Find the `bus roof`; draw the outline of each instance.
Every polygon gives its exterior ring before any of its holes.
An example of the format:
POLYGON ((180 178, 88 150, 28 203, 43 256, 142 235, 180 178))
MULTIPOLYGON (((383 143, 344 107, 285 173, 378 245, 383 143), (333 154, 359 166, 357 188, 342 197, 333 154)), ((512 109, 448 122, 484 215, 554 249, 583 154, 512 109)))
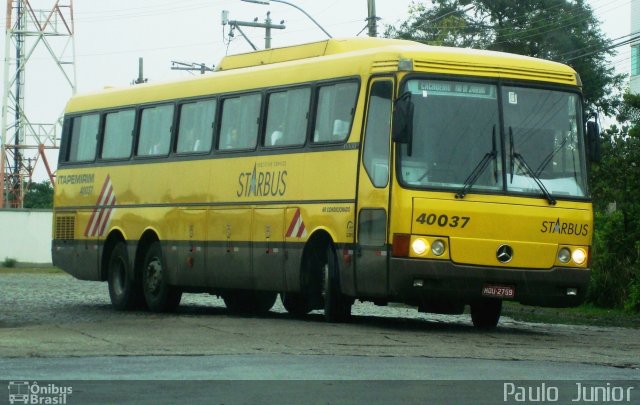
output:
POLYGON ((559 63, 520 55, 475 49, 432 46, 410 41, 378 38, 351 38, 347 39, 332 39, 306 44, 265 50, 224 57, 214 73, 195 78, 161 83, 143 84, 121 88, 110 88, 97 92, 73 96, 67 105, 66 112, 86 111, 90 110, 223 93, 309 82, 342 77, 402 71, 401 60, 410 60, 414 71, 480 77, 488 77, 539 81, 569 85, 580 85, 578 76, 572 68, 559 63))

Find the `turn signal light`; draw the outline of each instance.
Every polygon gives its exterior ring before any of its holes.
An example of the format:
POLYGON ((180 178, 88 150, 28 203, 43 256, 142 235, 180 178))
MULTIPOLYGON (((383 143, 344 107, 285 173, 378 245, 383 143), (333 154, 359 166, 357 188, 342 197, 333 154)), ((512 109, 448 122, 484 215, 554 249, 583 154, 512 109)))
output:
POLYGON ((392 255, 395 257, 409 257, 410 244, 411 236, 408 234, 393 234, 392 251, 392 255))

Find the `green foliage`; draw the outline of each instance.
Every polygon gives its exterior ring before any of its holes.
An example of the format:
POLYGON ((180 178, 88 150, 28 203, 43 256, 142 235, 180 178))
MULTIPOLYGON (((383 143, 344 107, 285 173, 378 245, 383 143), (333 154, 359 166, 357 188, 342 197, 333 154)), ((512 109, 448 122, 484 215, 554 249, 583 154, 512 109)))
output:
POLYGON ((49 181, 44 181, 40 183, 31 183, 24 197, 24 202, 23 204, 24 208, 35 208, 44 209, 53 207, 53 187, 49 181))
POLYGON ((615 54, 615 49, 608 49, 612 43, 601 31, 599 22, 588 4, 583 0, 540 0, 522 1, 500 0, 431 0, 432 7, 427 7, 424 1, 411 4, 409 19, 395 27, 387 26, 385 36, 414 40, 429 44, 494 50, 514 53, 567 63, 573 67, 581 76, 585 101, 590 114, 599 111, 611 116, 620 103, 617 91, 621 86, 624 76, 615 74, 614 67, 607 63, 606 58, 615 54))
MULTIPOLYGON (((629 292, 627 297, 625 301, 625 309, 631 311, 640 312, 640 260, 636 260, 635 264, 631 271, 631 278, 629 292)), ((636 244, 636 250, 640 257, 640 240, 636 244)))
POLYGON ((588 293, 588 300, 598 306, 610 308, 622 308, 630 292, 633 276, 633 270, 634 252, 629 247, 628 239, 625 233, 625 221, 624 214, 620 211, 615 211, 609 214, 596 211, 595 220, 596 231, 594 237, 591 281, 588 293))
POLYGON ((626 94, 617 120, 626 123, 621 127, 613 126, 603 133, 602 161, 592 165, 590 180, 596 213, 593 271, 589 299, 596 304, 612 307, 624 307, 630 310, 640 311, 640 191, 640 97, 626 94), (606 214, 613 209, 612 213, 606 214))
POLYGON ((16 267, 17 263, 17 260, 14 258, 5 258, 2 264, 3 267, 8 268, 12 268, 16 267))

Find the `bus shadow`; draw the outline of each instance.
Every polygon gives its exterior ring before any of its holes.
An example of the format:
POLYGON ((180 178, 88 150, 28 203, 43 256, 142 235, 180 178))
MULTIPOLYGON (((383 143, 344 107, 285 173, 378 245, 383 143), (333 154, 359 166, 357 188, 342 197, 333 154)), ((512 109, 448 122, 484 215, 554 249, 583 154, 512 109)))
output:
MULTIPOLYGON (((431 319, 423 317, 417 318, 413 317, 366 315, 358 314, 350 317, 349 321, 334 325, 342 325, 346 327, 355 327, 390 330, 400 332, 450 332, 455 333, 478 334, 518 335, 539 336, 549 335, 549 331, 532 329, 532 325, 509 320, 505 324, 501 323, 497 328, 490 330, 482 330, 473 326, 468 315, 453 316, 449 317, 441 315, 436 316, 442 319, 431 319)), ((217 306, 194 304, 180 306, 175 313, 186 316, 226 316, 234 318, 276 320, 288 322, 292 321, 307 324, 326 324, 322 311, 315 311, 302 317, 293 316, 285 312, 270 311, 263 314, 240 314, 228 311, 225 306, 217 306)))

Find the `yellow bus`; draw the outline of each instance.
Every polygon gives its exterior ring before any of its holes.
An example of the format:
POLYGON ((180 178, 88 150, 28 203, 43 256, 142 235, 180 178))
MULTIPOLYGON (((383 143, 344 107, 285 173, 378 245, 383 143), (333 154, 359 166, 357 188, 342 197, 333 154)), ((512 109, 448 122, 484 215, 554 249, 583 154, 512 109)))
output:
POLYGON ((426 312, 459 314, 469 305, 473 324, 484 329, 497 326, 503 299, 536 306, 576 306, 584 300, 588 283, 593 221, 587 182, 587 162, 597 138, 597 125, 584 125, 580 79, 574 70, 562 64, 505 53, 429 46, 401 40, 363 38, 326 41, 224 57, 214 74, 186 80, 113 89, 72 97, 66 108, 55 192, 52 252, 54 264, 79 279, 107 281, 112 305, 119 310, 146 307, 152 311, 175 310, 184 292, 220 295, 230 311, 262 313, 271 309, 279 293, 287 311, 298 317, 320 308, 329 322, 347 320, 355 299, 383 305, 392 302, 406 303, 426 312))

